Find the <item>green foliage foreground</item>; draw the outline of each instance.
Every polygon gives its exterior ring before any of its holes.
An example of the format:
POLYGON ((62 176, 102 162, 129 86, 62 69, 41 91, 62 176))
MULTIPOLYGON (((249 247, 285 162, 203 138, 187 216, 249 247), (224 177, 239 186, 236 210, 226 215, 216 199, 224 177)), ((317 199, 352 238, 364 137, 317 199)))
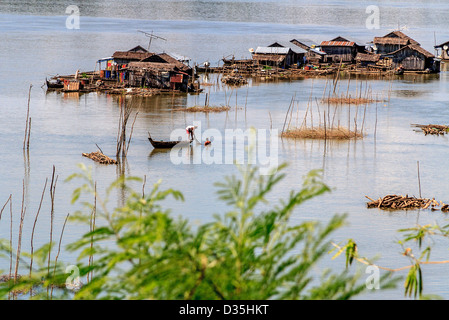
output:
MULTIPOLYGON (((263 299, 348 299, 367 289, 359 274, 345 270, 336 274, 327 269, 318 280, 312 269, 331 251, 330 235, 345 224, 345 215, 335 215, 327 224, 309 220, 295 225, 291 220, 292 214, 299 205, 330 190, 322 181, 319 172, 313 171, 306 176, 301 190, 289 192, 288 197, 272 207, 266 199, 266 195, 283 179, 282 166, 271 175, 260 176, 256 167, 241 168, 241 177, 234 176, 226 178, 225 182, 216 184, 220 200, 225 202, 229 209, 225 214, 215 216, 213 222, 191 227, 185 218, 174 218, 160 203, 169 197, 182 201, 182 193, 171 189, 161 191, 160 182, 155 184, 150 192, 136 192, 127 187, 130 178, 117 180, 108 188, 104 200, 99 198, 94 181, 89 170, 82 166, 81 172, 70 176, 67 180, 80 179, 83 185, 73 192, 73 203, 88 195, 93 199, 91 203, 83 202, 83 210, 72 215, 70 219, 87 224, 92 231, 87 233, 79 240, 67 246, 66 250, 77 252, 80 277, 90 279, 75 294, 63 288, 68 275, 63 263, 59 262, 47 266, 45 261, 50 245, 45 246, 34 253, 36 267, 31 276, 0 284, 0 298, 5 298, 13 291, 29 292, 33 286, 32 298, 75 299, 263 299), (123 207, 108 210, 108 197, 115 188, 125 188, 129 195, 123 207)), ((393 286, 393 280, 386 281, 387 273, 381 279, 381 289, 393 286)), ((9 245, 4 242, 3 248, 6 253, 9 245)))

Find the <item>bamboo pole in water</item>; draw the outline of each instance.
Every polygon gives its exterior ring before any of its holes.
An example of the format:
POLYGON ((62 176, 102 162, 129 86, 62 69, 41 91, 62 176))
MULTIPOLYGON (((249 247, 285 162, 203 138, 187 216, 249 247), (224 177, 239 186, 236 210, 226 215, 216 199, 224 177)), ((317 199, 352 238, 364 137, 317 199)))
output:
MULTIPOLYGON (((69 217, 69 213, 68 213, 65 219, 62 229, 59 241, 58 250, 55 259, 53 275, 53 279, 55 277, 57 266, 57 261, 60 254, 62 240, 66 224, 69 217)), ((54 284, 52 284, 51 289, 50 299, 52 299, 54 284)))
MULTIPOLYGON (((27 114, 26 119, 26 123, 25 134, 23 144, 23 149, 25 149, 27 145, 26 141, 29 136, 29 116, 30 102, 30 98, 32 85, 30 84, 28 97, 27 114)), ((28 146, 29 148, 29 143, 28 146)))
MULTIPOLYGON (((91 215, 90 226, 90 232, 94 232, 95 231, 96 217, 97 197, 97 184, 95 181, 94 188, 94 205, 93 210, 91 215)), ((93 253, 92 255, 93 247, 93 236, 91 236, 90 250, 91 250, 89 257, 88 265, 89 267, 93 265, 93 253)), ((87 274, 87 282, 89 282, 89 278, 91 281, 93 276, 93 271, 92 271, 87 274)))
MULTIPOLYGON (((34 235, 37 222, 41 208, 45 192, 48 180, 48 178, 47 178, 43 189, 40 202, 35 218, 32 230, 31 237, 31 243, 30 262, 30 271, 29 275, 31 279, 32 273, 33 262, 34 252, 34 235)), ((32 287, 30 290, 30 298, 32 295, 32 287)))
POLYGON ((417 166, 418 180, 419 190, 419 194, 420 198, 422 198, 421 195, 421 187, 420 174, 419 161, 417 161, 417 166))
MULTIPOLYGON (((53 166, 52 177, 49 191, 50 193, 51 204, 50 217, 50 236, 47 266, 47 275, 49 278, 50 272, 50 262, 52 246, 53 237, 53 233, 54 211, 54 202, 55 190, 58 177, 55 178, 55 166, 53 166)), ((49 296, 49 287, 47 287, 47 299, 49 296)))
POLYGON ((21 213, 20 216, 20 220, 18 238, 17 250, 16 255, 16 259, 14 277, 14 284, 16 283, 18 276, 18 272, 20 260, 21 248, 22 240, 23 224, 26 212, 26 208, 24 206, 24 199, 25 193, 24 180, 23 182, 22 203, 21 213))
MULTIPOLYGON (((12 254, 13 228, 13 222, 12 203, 12 195, 10 195, 11 200, 10 201, 10 249, 9 247, 10 255, 10 259, 9 278, 9 284, 11 283, 12 273, 12 254)), ((8 300, 12 299, 11 298, 11 292, 9 289, 8 294, 8 300)))
POLYGON ((4 205, 0 211, 0 222, 2 217, 3 212, 9 201, 11 201, 11 196, 13 195, 10 195, 4 205))
POLYGON ((293 96, 292 98, 287 111, 286 114, 284 121, 283 129, 282 130, 282 134, 285 130, 285 126, 288 116, 289 112, 293 102, 293 96))

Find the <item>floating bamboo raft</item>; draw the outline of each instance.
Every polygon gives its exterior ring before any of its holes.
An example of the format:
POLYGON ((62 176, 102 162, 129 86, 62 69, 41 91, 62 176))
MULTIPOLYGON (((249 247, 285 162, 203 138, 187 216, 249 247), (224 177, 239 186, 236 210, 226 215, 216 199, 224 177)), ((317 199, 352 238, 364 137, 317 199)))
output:
POLYGON ((367 203, 367 208, 377 208, 385 210, 399 210, 422 209, 426 209, 430 207, 433 211, 437 210, 441 210, 443 212, 449 212, 449 205, 442 202, 439 202, 434 199, 420 198, 398 195, 388 195, 384 197, 375 200, 367 196, 364 196, 371 201, 367 203))
POLYGON ((426 125, 413 124, 413 126, 420 128, 425 135, 431 134, 432 135, 442 135, 447 134, 449 130, 449 126, 443 125, 436 125, 432 124, 426 125))
POLYGON ((91 159, 102 164, 117 164, 117 161, 108 157, 102 153, 98 151, 97 152, 87 153, 82 153, 83 156, 91 159))

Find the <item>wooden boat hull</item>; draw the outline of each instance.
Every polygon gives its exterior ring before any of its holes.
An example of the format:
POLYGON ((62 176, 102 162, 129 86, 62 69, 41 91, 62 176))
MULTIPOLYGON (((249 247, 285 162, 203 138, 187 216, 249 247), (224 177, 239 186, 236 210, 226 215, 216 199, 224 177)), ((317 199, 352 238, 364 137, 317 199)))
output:
POLYGON ((47 80, 46 81, 47 89, 60 89, 64 88, 64 83, 62 82, 56 82, 58 83, 51 82, 47 80))
POLYGON ((189 144, 194 140, 186 141, 181 141, 183 140, 175 141, 161 141, 153 140, 151 137, 150 133, 148 131, 149 136, 148 138, 153 147, 156 148, 167 149, 175 147, 177 145, 182 142, 184 143, 188 142, 189 144))
POLYGON ((155 141, 150 137, 148 138, 150 142, 154 148, 163 148, 165 149, 172 148, 182 141, 155 141))

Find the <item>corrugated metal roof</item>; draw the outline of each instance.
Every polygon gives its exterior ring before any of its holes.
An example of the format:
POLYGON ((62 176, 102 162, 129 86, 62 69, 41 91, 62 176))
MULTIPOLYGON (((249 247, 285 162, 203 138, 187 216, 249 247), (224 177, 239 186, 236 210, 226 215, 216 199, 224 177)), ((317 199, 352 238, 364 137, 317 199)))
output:
POLYGON ((313 48, 308 51, 310 51, 316 53, 320 55, 326 55, 326 52, 320 50, 316 48, 313 48))
POLYGON ((255 49, 255 54, 281 54, 286 55, 291 49, 288 47, 257 47, 256 51, 255 49))
POLYGON ((286 56, 284 55, 274 55, 258 54, 254 54, 253 56, 253 60, 260 61, 268 61, 280 63, 285 60, 286 56))
MULTIPOLYGON (((307 53, 307 50, 304 49, 294 44, 295 43, 280 41, 276 41, 276 42, 269 46, 270 47, 275 47, 274 45, 278 44, 279 45, 285 48, 289 48, 294 52, 298 54, 303 54, 307 53)), ((279 47, 278 45, 277 47, 279 47)))
POLYGON ((293 39, 289 42, 293 43, 293 41, 297 41, 297 42, 309 47, 315 46, 319 46, 320 45, 312 40, 306 39, 293 39))
POLYGON ((354 46, 355 44, 355 42, 343 41, 322 41, 321 44, 321 46, 354 46))

